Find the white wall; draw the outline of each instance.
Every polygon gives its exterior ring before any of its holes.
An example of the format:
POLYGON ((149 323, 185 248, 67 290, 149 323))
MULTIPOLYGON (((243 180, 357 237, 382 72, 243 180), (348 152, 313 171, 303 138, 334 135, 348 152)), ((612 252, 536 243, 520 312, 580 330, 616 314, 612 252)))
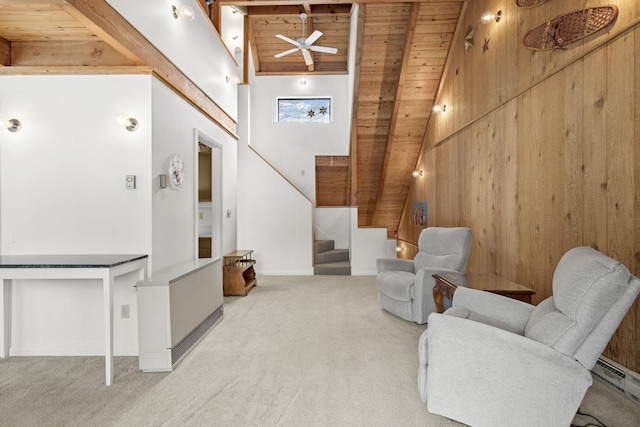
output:
POLYGON ((387 232, 386 228, 357 228, 357 209, 353 208, 350 213, 351 217, 351 263, 352 275, 373 275, 377 274, 376 259, 380 258, 384 258, 388 256, 387 247, 387 232))
POLYGON ((251 134, 250 91, 248 85, 240 85, 239 90, 239 105, 238 178, 238 249, 254 249, 253 257, 257 260, 255 268, 257 274, 268 275, 280 274, 287 275, 313 275, 312 258, 313 244, 312 240, 313 214, 312 203, 250 149, 247 143, 251 134))
POLYGON ((337 249, 350 249, 350 233, 351 219, 350 214, 351 208, 322 207, 314 209, 314 236, 316 240, 334 240, 334 247, 337 249))
MULTIPOLYGON (((151 76, 3 76, 0 80, 0 114, 18 118, 22 121, 22 130, 14 134, 4 131, 0 133, 0 251, 1 255, 20 254, 48 254, 151 253, 151 76), (119 113, 138 119, 141 127, 135 132, 129 132, 115 123, 114 117, 119 113), (125 188, 125 175, 137 175, 137 187, 134 191, 125 188)), ((13 354, 66 354, 72 349, 75 354, 103 354, 102 289, 100 281, 58 281, 20 281, 18 286, 14 286, 12 332, 13 354)), ((115 354, 137 354, 137 324, 135 320, 135 276, 128 275, 116 281, 114 292, 115 307, 128 303, 131 308, 131 319, 116 318, 114 324, 115 354)))
POLYGON ((240 75, 239 67, 213 27, 211 21, 201 13, 195 0, 106 0, 109 4, 125 18, 192 81, 212 99, 233 119, 237 119, 237 97, 236 86, 231 77, 240 75), (190 5, 196 13, 195 19, 191 21, 175 20, 170 9, 172 5, 190 5), (232 81, 225 81, 228 75, 232 81))
POLYGON ((349 90, 349 80, 347 75, 335 76, 305 76, 306 85, 300 85, 300 78, 289 76, 254 76, 251 80, 251 136, 250 145, 255 149, 312 201, 315 203, 315 155, 331 155, 344 156, 349 154, 350 138, 350 121, 351 112, 349 90), (332 97, 332 123, 277 123, 277 101, 278 97, 332 97))
MULTIPOLYGON (((153 271, 185 261, 197 258, 196 247, 197 220, 196 203, 197 169, 197 143, 195 130, 214 142, 222 146, 222 211, 231 210, 232 216, 228 219, 225 214, 222 219, 222 235, 213 236, 212 244, 221 246, 219 253, 226 253, 236 249, 237 201, 237 144, 235 140, 156 79, 153 79, 153 158, 152 162, 153 226, 153 271), (172 190, 170 185, 164 189, 159 188, 159 174, 168 174, 169 158, 170 154, 178 154, 183 159, 185 170, 185 185, 180 191, 172 190)), ((219 171, 214 171, 214 176, 218 175, 219 171)))

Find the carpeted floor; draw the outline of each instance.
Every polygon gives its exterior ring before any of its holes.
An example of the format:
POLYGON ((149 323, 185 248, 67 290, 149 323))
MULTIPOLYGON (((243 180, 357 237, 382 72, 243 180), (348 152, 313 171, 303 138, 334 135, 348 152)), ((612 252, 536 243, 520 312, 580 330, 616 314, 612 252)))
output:
MULTIPOLYGON (((374 278, 358 276, 267 276, 259 278, 257 287, 246 297, 226 297, 224 318, 173 373, 142 373, 137 371, 137 357, 116 357, 114 385, 103 387, 103 357, 15 357, 0 361, 0 426, 395 426, 459 426, 454 422, 428 413, 418 396, 416 383, 418 338, 426 326, 406 322, 381 310, 377 302, 374 278)), ((582 411, 590 416, 577 416, 574 422, 576 426, 601 425, 609 427, 637 426, 640 419, 640 406, 596 381, 582 406, 582 411)))

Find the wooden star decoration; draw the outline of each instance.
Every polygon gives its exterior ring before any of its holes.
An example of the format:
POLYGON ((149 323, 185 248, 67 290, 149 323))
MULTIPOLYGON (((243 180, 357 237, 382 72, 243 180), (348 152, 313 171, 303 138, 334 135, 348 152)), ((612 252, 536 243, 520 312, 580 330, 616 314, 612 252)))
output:
POLYGON ((468 53, 469 49, 475 46, 475 39, 474 41, 475 36, 476 28, 471 28, 473 27, 469 26, 464 40, 465 50, 465 54, 468 53))
POLYGON ((485 38, 485 39, 484 43, 482 47, 483 55, 487 50, 488 52, 489 47, 489 43, 490 39, 485 38))
POLYGON ((309 117, 313 117, 315 116, 315 112, 313 110, 309 110, 307 113, 308 118, 309 117))
POLYGON ((322 116, 323 115, 327 114, 327 108, 323 106, 321 108, 320 106, 319 112, 322 116))

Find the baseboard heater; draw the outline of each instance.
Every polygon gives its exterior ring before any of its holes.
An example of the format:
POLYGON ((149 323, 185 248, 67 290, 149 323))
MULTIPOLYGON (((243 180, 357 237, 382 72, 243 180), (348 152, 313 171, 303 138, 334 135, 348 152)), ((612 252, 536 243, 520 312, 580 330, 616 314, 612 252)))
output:
POLYGON ((182 359, 215 325, 222 316, 225 307, 221 306, 213 313, 190 334, 173 348, 171 350, 172 365, 174 366, 178 364, 182 359))
POLYGON ((151 277, 137 283, 139 359, 139 369, 146 372, 172 371, 222 318, 224 313, 221 260, 200 259, 181 264, 153 273, 151 277))
POLYGON ((625 395, 631 400, 640 405, 640 376, 634 372, 602 356, 597 361, 592 370, 595 377, 625 395))

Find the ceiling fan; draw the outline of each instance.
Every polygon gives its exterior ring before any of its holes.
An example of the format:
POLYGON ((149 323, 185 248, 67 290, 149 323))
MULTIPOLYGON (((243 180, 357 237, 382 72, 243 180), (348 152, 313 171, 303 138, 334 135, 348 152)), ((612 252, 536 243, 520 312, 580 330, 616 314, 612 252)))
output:
POLYGON ((296 46, 295 48, 276 54, 274 58, 280 58, 284 56, 295 52, 299 50, 301 51, 307 67, 313 64, 313 60, 309 51, 309 50, 319 52, 333 54, 337 54, 337 48, 318 46, 312 45, 324 34, 316 29, 310 36, 305 38, 306 21, 309 16, 305 13, 301 13, 300 17, 302 20, 302 38, 295 40, 292 39, 280 34, 276 34, 276 37, 280 39, 288 42, 296 46))

